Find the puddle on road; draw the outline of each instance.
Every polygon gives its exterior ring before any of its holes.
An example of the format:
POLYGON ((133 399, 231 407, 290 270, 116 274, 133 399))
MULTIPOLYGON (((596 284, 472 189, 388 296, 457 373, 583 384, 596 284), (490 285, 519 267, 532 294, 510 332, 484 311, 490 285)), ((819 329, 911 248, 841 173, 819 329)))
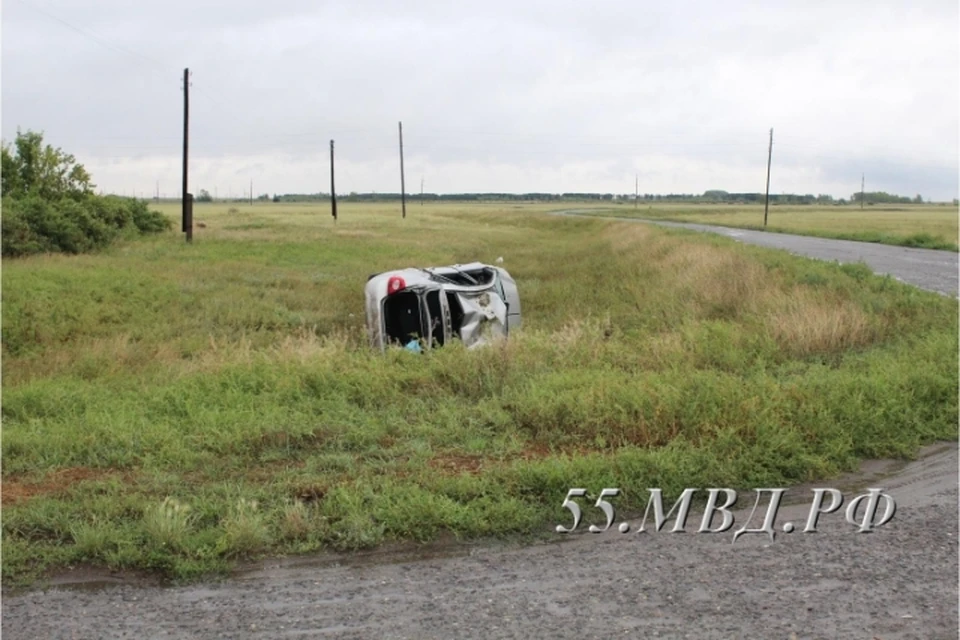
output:
MULTIPOLYGON (((85 566, 79 566, 56 574, 42 581, 44 590, 51 589, 83 591, 96 592, 111 588, 126 586, 141 587, 158 587, 171 586, 170 582, 145 572, 129 571, 114 571, 106 570, 101 567, 85 566)), ((10 595, 35 590, 29 587, 25 589, 15 589, 10 591, 10 595)))
MULTIPOLYGON (((262 580, 295 573, 335 567, 361 567, 448 559, 481 555, 536 544, 548 544, 552 542, 524 539, 458 541, 450 535, 442 539, 428 543, 391 543, 370 551, 348 552, 325 552, 301 556, 277 557, 239 564, 228 575, 209 579, 206 583, 209 587, 226 581, 235 582, 262 580)), ((38 590, 50 590, 96 592, 119 587, 148 588, 177 588, 174 582, 139 572, 108 571, 101 568, 83 566, 59 573, 45 580, 42 587, 35 585, 24 590, 11 590, 9 595, 38 590)), ((191 589, 202 588, 203 584, 192 584, 191 589)))

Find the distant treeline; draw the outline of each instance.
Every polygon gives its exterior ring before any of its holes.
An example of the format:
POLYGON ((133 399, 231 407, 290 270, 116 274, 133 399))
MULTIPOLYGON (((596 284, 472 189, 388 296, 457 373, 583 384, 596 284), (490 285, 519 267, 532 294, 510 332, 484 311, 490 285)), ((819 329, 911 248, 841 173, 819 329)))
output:
MULTIPOLYGON (((516 193, 483 192, 479 193, 438 194, 434 193, 406 193, 406 200, 411 203, 426 202, 486 202, 493 201, 516 202, 580 202, 589 201, 619 204, 633 204, 635 194, 589 193, 548 193, 538 192, 516 193)), ((762 193, 738 193, 719 190, 709 190, 701 194, 639 194, 638 201, 644 203, 659 202, 733 204, 763 204, 766 196, 762 193)), ((830 195, 820 194, 776 194, 770 193, 770 203, 776 205, 835 205, 860 204, 860 193, 852 194, 849 199, 837 199, 830 195)), ((296 203, 325 202, 330 201, 330 194, 321 192, 309 194, 260 194, 253 199, 258 202, 296 203)), ((865 192, 864 197, 865 204, 920 204, 927 202, 919 194, 912 198, 880 192, 865 192)), ((400 202, 401 193, 363 193, 351 192, 337 195, 338 202, 400 202)), ((245 203, 250 201, 249 197, 214 198, 207 190, 199 189, 195 202, 230 202, 245 203)), ((179 198, 164 197, 160 201, 179 202, 179 198)))
MULTIPOLYGON (((480 193, 444 194, 425 193, 406 194, 407 202, 419 202, 421 199, 426 202, 447 201, 561 201, 565 200, 576 201, 590 200, 605 201, 612 201, 621 197, 613 194, 585 193, 566 193, 562 194, 540 193, 503 193, 488 192, 480 193)), ((337 200, 341 202, 363 202, 400 201, 402 197, 400 193, 360 193, 352 192, 348 194, 337 194, 337 200)), ((276 195, 272 198, 274 202, 295 202, 326 201, 330 199, 330 193, 319 193, 317 194, 292 194, 276 195)))
MULTIPOLYGON (((635 200, 635 194, 589 193, 505 193, 487 192, 453 194, 417 193, 405 195, 408 202, 466 201, 509 201, 514 202, 589 201, 631 203, 635 200)), ((763 203, 766 196, 762 193, 732 193, 720 190, 710 190, 700 194, 639 194, 638 200, 644 202, 741 203, 763 203)), ((860 194, 856 193, 849 199, 836 199, 831 195, 795 194, 770 194, 770 202, 776 204, 837 204, 860 203, 860 194)), ((380 202, 401 200, 401 193, 360 193, 352 192, 348 194, 336 194, 339 202, 380 202)), ((893 195, 882 192, 866 192, 864 198, 866 204, 879 203, 924 203, 919 194, 914 198, 893 195)), ((329 201, 330 193, 286 194, 273 196, 272 202, 306 202, 329 201)), ((269 196, 263 195, 257 199, 264 200, 269 196)))

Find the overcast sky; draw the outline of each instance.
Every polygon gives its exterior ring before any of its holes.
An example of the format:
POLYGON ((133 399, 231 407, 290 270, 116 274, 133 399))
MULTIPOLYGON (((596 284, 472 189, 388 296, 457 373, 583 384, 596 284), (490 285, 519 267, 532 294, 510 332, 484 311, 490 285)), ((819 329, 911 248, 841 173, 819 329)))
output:
POLYGON ((642 2, 635 0, 519 0, 383 2, 368 0, 237 0, 217 4, 180 0, 3 0, 2 13, 2 137, 9 143, 19 128, 45 131, 46 141, 78 156, 104 191, 152 194, 158 180, 162 194, 177 195, 180 186, 184 66, 191 68, 190 188, 224 195, 245 193, 252 179, 255 193, 319 192, 329 190, 329 140, 336 140, 337 192, 400 191, 397 121, 403 120, 407 192, 440 192, 633 192, 638 173, 641 193, 764 190, 769 129, 775 129, 771 193, 824 193, 849 198, 866 173, 866 188, 941 200, 958 197, 959 48, 958 0, 746 2, 642 2))

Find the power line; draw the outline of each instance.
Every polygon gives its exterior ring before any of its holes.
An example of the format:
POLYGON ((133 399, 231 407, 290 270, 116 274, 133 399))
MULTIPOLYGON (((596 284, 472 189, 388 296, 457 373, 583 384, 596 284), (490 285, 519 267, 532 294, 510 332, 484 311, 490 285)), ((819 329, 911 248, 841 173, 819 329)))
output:
MULTIPOLYGON (((92 40, 102 46, 115 52, 130 56, 136 57, 166 72, 173 72, 173 67, 144 54, 109 42, 91 30, 79 26, 35 5, 20 0, 16 0, 21 4, 42 15, 92 40)), ((209 101, 224 111, 227 115, 232 111, 208 89, 201 87, 194 87, 194 91, 199 91, 201 98, 209 101)))
POLYGON ((102 46, 117 52, 136 57, 166 69, 166 65, 152 58, 141 53, 112 44, 108 42, 93 32, 71 23, 35 5, 17 0, 23 5, 72 30, 93 40, 102 46))

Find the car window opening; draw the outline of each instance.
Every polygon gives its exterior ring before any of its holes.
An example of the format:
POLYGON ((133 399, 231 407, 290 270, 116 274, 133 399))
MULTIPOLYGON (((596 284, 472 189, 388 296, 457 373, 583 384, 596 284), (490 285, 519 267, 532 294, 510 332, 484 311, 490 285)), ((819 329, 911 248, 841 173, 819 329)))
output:
POLYGON ((455 284, 467 286, 489 286, 495 281, 496 273, 492 268, 487 268, 467 270, 461 270, 453 267, 448 267, 449 271, 446 271, 442 274, 435 274, 455 284))
POLYGON ((383 315, 386 335, 389 342, 398 343, 403 347, 413 340, 419 340, 423 335, 423 329, 422 314, 418 295, 411 291, 401 291, 386 298, 384 302, 383 315))

